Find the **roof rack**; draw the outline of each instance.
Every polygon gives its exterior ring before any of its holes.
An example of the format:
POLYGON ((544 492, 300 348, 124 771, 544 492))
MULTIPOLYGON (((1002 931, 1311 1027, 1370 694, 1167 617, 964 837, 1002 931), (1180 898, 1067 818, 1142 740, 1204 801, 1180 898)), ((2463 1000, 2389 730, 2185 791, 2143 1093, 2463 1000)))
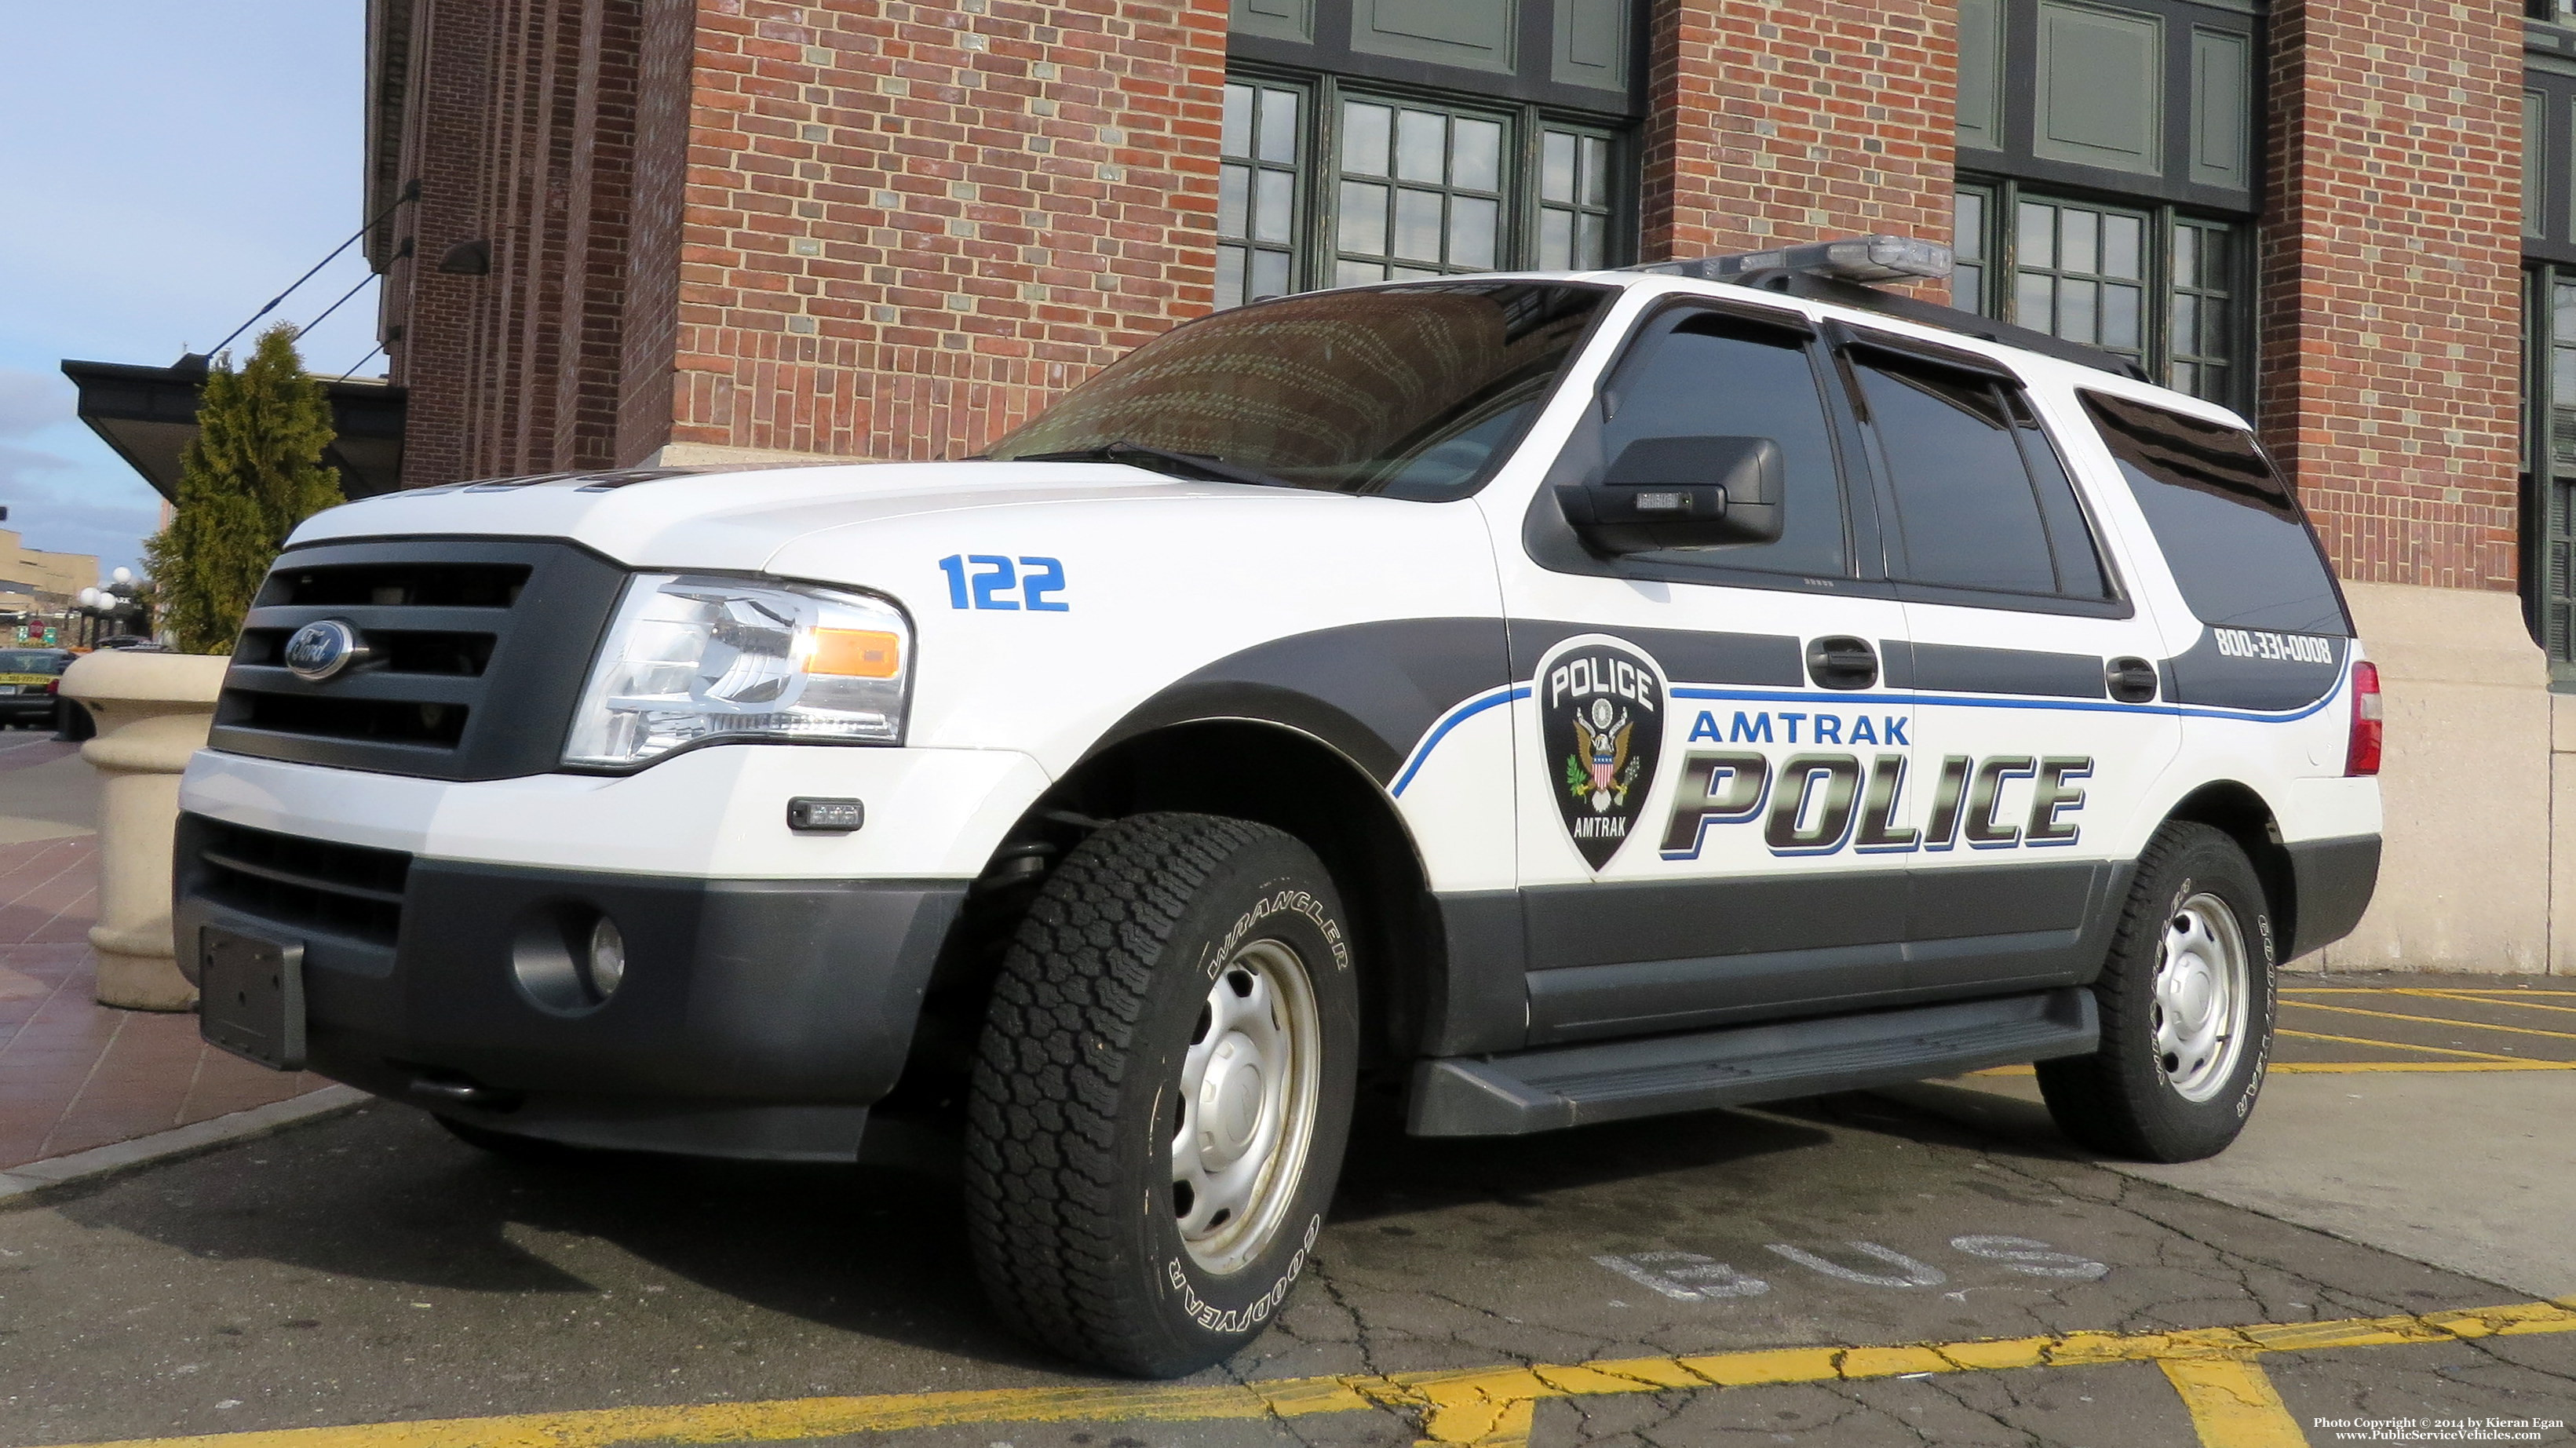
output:
POLYGON ((2140 381, 2153 381, 2136 362, 2103 350, 1979 314, 1876 289, 1864 283, 1948 277, 1954 264, 1951 247, 1891 234, 1816 242, 1784 248, 1639 265, 1627 270, 1722 282, 1860 309, 1969 336, 2140 381))

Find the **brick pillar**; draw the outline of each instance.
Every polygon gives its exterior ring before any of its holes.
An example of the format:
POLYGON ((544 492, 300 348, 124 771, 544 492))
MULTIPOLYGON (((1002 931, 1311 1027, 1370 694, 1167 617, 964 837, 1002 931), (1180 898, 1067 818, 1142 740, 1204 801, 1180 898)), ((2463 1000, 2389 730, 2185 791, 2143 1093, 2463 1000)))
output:
POLYGON ((2553 954, 2551 903, 2576 858, 2576 779, 2552 750, 2553 712, 2545 658, 2526 632, 2515 595, 2517 518, 2521 20, 2515 6, 2387 0, 2277 0, 2272 20, 2267 208, 2262 225, 2258 415, 2270 444, 2290 470, 2337 563, 2360 634, 2381 672, 2386 713, 2385 844, 2376 897, 2353 936, 2328 949, 2326 962, 2342 968, 2544 970, 2553 954))
POLYGON ((395 259, 385 276, 381 322, 391 380, 408 388, 403 485, 439 485, 468 475, 467 437, 472 346, 470 319, 483 280, 439 273, 436 264, 455 244, 484 235, 481 203, 481 148, 487 124, 493 25, 489 0, 425 0, 414 7, 401 147, 400 180, 421 182, 421 200, 395 214, 396 238, 411 241, 411 255, 395 259))
POLYGON ((623 299, 614 460, 629 466, 650 456, 670 441, 673 418, 682 222, 690 142, 691 84, 696 26, 693 0, 643 0, 637 72, 630 207, 627 219, 626 284, 623 299))
POLYGON ((564 346, 556 368, 550 455, 557 468, 605 467, 614 463, 635 140, 637 67, 640 47, 641 8, 637 0, 582 0, 571 44, 573 70, 564 207, 566 283, 561 290, 556 328, 564 346))
MULTIPOLYGON (((970 453, 1105 362, 1213 301, 1213 228, 1227 15, 1225 0, 1088 0, 1080 5, 958 0, 953 4, 700 0, 689 62, 688 170, 680 230, 669 442, 908 460, 970 453)), ((621 451, 652 429, 632 413, 648 384, 631 377, 621 451)))
POLYGON ((1883 4, 1806 0, 1664 0, 1653 9, 1648 117, 1644 132, 1641 257, 1653 260, 1882 231, 1945 240, 1951 235, 1956 95, 1955 6, 1945 0, 1890 0, 1883 4))
POLYGON ((413 487, 473 477, 608 464, 614 454, 641 0, 418 0, 405 98, 402 176, 422 181, 422 200, 400 218, 415 254, 388 269, 383 325, 395 380, 409 388, 404 482, 413 487), (450 275, 435 269, 451 248, 470 239, 489 243, 488 275, 450 275))
POLYGON ((2262 228, 2260 414, 2268 443, 2293 474, 2341 570, 2348 579, 2492 590, 2515 588, 2517 521, 2521 17, 2508 5, 2423 5, 2410 0, 2279 0, 2272 23, 2267 211, 2262 228))

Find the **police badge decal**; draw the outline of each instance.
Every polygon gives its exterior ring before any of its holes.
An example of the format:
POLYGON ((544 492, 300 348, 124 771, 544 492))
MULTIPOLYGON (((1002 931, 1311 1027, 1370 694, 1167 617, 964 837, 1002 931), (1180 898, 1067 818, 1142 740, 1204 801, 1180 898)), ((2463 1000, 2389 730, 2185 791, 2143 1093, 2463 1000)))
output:
POLYGON ((1663 741, 1666 694, 1654 661, 1624 641, 1590 635, 1563 643, 1541 662, 1532 687, 1539 704, 1544 766, 1571 841, 1593 870, 1602 869, 1626 841, 1655 781, 1663 741))

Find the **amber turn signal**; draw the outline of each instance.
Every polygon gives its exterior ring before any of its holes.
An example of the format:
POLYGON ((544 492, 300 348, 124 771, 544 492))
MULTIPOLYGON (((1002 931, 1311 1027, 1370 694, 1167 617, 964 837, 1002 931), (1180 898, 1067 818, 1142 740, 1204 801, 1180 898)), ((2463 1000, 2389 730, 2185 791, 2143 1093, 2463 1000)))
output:
POLYGON ((879 679, 896 678, 901 666, 899 637, 891 632, 820 628, 813 630, 813 651, 804 664, 805 673, 879 679))

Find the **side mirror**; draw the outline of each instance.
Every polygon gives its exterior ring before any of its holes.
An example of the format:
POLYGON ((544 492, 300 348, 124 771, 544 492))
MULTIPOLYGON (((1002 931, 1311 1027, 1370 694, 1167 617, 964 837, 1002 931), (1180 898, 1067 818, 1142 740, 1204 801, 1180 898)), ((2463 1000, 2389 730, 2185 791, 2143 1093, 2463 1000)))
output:
POLYGON ((1640 439, 1625 447, 1596 482, 1558 487, 1558 499, 1568 521, 1589 546, 1611 554, 1777 541, 1784 526, 1784 461, 1778 442, 1765 436, 1680 436, 1640 439))

